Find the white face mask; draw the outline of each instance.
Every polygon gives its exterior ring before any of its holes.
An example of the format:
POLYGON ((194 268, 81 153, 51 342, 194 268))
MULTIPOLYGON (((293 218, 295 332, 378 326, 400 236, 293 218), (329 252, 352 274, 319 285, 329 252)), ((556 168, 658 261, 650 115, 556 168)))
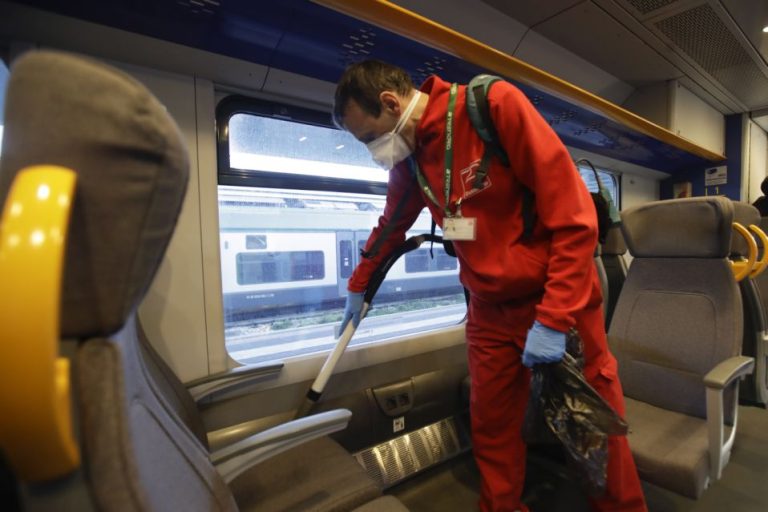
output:
POLYGON ((367 144, 368 149, 372 155, 374 161, 385 170, 389 170, 409 156, 412 151, 400 133, 416 106, 418 99, 421 95, 420 91, 416 91, 416 93, 399 119, 394 129, 390 132, 385 133, 367 144))

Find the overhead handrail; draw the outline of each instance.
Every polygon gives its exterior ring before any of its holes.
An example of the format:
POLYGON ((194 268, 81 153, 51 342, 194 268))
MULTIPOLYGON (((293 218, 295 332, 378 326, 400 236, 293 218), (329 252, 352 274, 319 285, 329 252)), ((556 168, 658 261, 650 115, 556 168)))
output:
POLYGON ((682 137, 671 131, 590 92, 457 31, 440 24, 387 0, 311 0, 316 3, 460 58, 490 71, 570 100, 602 114, 618 123, 631 128, 643 134, 709 161, 718 162, 726 159, 723 155, 704 148, 682 137))
POLYGON ((762 258, 756 262, 755 266, 750 274, 749 278, 755 278, 761 274, 768 266, 768 235, 758 226, 754 224, 750 224, 748 229, 757 235, 762 245, 762 258))
POLYGON ((741 224, 737 222, 733 222, 732 227, 738 233, 745 239, 748 247, 748 255, 746 260, 731 261, 731 264, 734 275, 737 282, 742 280, 749 276, 755 265, 757 258, 757 246, 755 240, 747 229, 741 224))
POLYGON ((33 166, 20 171, 14 179, 8 194, 0 223, 0 281, 3 290, 0 296, 0 323, 2 335, 0 348, 0 445, 15 474, 21 481, 40 482, 64 476, 79 467, 79 452, 73 433, 70 398, 70 376, 68 359, 59 357, 60 307, 65 248, 76 179, 75 171, 55 166, 33 166))

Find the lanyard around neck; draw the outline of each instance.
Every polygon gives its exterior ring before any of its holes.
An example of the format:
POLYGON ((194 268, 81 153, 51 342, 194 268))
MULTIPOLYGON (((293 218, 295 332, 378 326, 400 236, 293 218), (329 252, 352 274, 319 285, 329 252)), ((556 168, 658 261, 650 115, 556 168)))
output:
MULTIPOLYGON (((444 204, 443 209, 446 217, 451 217, 450 204, 450 198, 453 161, 453 129, 454 113, 458 87, 458 83, 451 84, 446 120, 445 156, 444 163, 444 204)), ((419 185, 424 193, 431 202, 440 209, 440 203, 421 172, 417 164, 416 166, 416 174, 419 185)))

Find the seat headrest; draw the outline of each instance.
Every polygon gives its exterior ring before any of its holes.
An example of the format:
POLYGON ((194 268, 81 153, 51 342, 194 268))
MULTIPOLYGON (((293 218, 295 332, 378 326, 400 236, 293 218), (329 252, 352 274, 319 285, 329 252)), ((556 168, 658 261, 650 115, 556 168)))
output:
POLYGON ((626 253, 627 249, 620 227, 618 226, 612 226, 608 231, 605 242, 601 245, 601 251, 603 255, 622 255, 626 253))
MULTIPOLYGON (((748 203, 733 201, 734 211, 734 222, 738 222, 748 229, 751 224, 759 226, 761 218, 759 210, 748 203)), ((742 236, 738 235, 733 235, 730 250, 733 255, 747 256, 748 252, 748 245, 742 236)))
POLYGON ((733 202, 723 197, 697 197, 653 202, 622 211, 622 231, 629 250, 633 257, 678 257, 701 258, 725 258, 729 253, 734 213, 733 202))
POLYGON ((59 52, 39 51, 23 55, 12 67, 6 97, 4 138, 0 163, 0 201, 4 201, 16 173, 27 166, 39 164, 61 165, 77 171, 77 182, 66 252, 61 315, 61 332, 64 337, 104 336, 119 330, 143 297, 158 267, 174 229, 188 182, 189 162, 179 129, 162 104, 141 84, 122 72, 97 62, 59 52))

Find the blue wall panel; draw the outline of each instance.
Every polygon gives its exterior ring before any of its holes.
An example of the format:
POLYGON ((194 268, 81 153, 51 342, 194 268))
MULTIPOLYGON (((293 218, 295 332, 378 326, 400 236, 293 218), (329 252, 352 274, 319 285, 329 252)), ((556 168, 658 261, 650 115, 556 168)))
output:
MULTIPOLYGON (((21 2, 67 15, 233 57, 335 83, 348 63, 367 58, 376 58, 394 63, 409 71, 417 84, 434 72, 449 81, 465 82, 484 70, 455 57, 305 0, 287 0, 264 2, 229 0, 225 2, 124 0, 108 2, 92 0, 73 0, 66 2, 51 0, 34 0, 21 2)), ((568 145, 620 160, 670 173, 710 166, 706 160, 625 127, 595 112, 533 88, 518 84, 561 138, 568 145)))

